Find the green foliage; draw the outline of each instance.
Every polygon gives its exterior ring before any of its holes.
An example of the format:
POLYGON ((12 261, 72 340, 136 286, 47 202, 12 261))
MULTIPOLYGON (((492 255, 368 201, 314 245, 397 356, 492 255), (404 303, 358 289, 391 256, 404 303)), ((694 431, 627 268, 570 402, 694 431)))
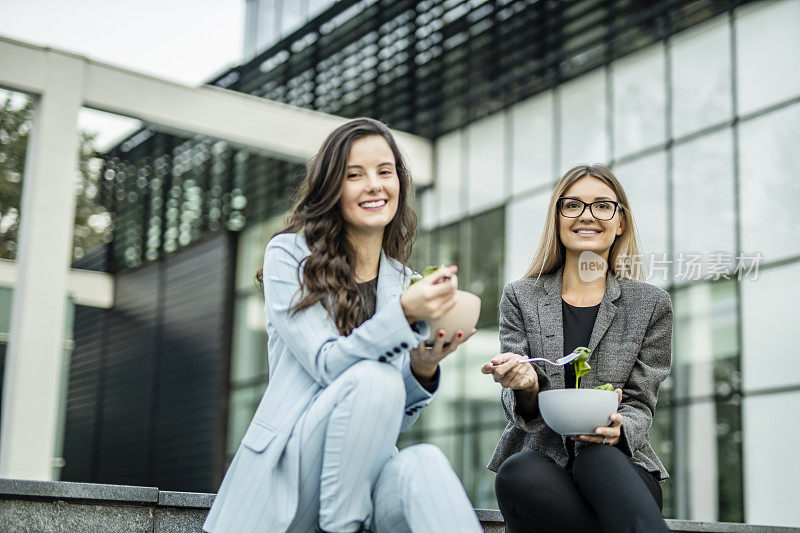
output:
POLYGON ((605 384, 595 387, 595 389, 603 390, 614 391, 614 389, 613 385, 609 383, 605 383, 605 384))
MULTIPOLYGON (((437 270, 442 267, 444 267, 444 265, 440 265, 438 266, 428 266, 423 269, 422 274, 423 277, 427 276, 431 274, 437 270)), ((416 278, 411 280, 411 284, 412 284, 418 281, 423 278, 416 278)))
MULTIPOLYGON (((33 122, 34 103, 32 99, 0 91, 0 259, 15 259, 16 255, 22 186, 27 145, 33 122)), ((97 199, 100 185, 100 170, 103 162, 95 156, 94 135, 80 132, 78 174, 76 181, 76 211, 72 258, 78 259, 91 249, 110 240, 111 216, 97 199)))
POLYGON ((587 362, 590 352, 589 348, 583 347, 578 347, 572 353, 579 353, 579 355, 572 363, 575 370, 576 379, 575 388, 579 388, 579 381, 581 377, 587 374, 591 371, 591 367, 587 362))

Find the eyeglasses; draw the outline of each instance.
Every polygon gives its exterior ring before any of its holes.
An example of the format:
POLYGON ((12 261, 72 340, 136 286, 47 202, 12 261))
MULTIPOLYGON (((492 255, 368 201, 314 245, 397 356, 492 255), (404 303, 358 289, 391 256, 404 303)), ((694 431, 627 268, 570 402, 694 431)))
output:
POLYGON ((608 200, 604 200, 587 203, 578 199, 561 197, 559 200, 559 210, 562 215, 568 218, 577 218, 581 216, 587 207, 589 207, 591 215, 598 220, 609 220, 613 218, 618 207, 622 209, 618 202, 608 200))

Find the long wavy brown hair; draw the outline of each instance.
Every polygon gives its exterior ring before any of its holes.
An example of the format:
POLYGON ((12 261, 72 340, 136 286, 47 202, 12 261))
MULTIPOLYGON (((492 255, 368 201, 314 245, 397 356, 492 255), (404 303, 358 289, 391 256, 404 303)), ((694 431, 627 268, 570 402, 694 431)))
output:
MULTIPOLYGON (((302 296, 291 310, 295 313, 322 301, 340 333, 345 336, 368 318, 366 303, 359 292, 355 276, 356 256, 345 235, 346 224, 341 213, 339 203, 344 182, 347 162, 352 144, 359 138, 376 135, 385 139, 394 155, 396 171, 399 181, 398 211, 384 230, 382 247, 385 254, 407 266, 416 233, 417 217, 409 204, 413 189, 413 183, 402 155, 388 127, 378 121, 367 118, 360 118, 348 122, 334 130, 323 143, 319 151, 306 165, 306 172, 285 226, 275 234, 288 233, 303 233, 311 253, 301 264, 302 276, 298 273, 302 296)), ((263 290, 263 266, 256 274, 256 280, 263 290)))
POLYGON ((586 176, 590 176, 601 180, 613 190, 619 203, 619 212, 625 223, 623 233, 615 238, 610 250, 608 260, 609 271, 618 277, 639 280, 644 280, 644 272, 641 258, 638 234, 632 211, 622 184, 608 168, 600 165, 579 165, 567 171, 556 184, 547 211, 545 225, 533 260, 524 278, 536 278, 556 271, 564 264, 566 256, 565 247, 559 238, 558 223, 559 219, 558 206, 559 198, 578 180, 586 176))

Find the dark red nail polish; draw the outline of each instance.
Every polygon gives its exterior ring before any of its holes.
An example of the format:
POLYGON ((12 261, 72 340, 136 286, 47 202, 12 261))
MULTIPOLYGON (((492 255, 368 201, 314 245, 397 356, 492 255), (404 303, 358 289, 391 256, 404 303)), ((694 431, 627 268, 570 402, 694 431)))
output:
POLYGON ((444 332, 441 332, 440 330, 439 335, 440 338, 444 336, 444 332))
POLYGON ((463 333, 459 332, 458 334, 458 338, 461 338, 463 335, 463 333))

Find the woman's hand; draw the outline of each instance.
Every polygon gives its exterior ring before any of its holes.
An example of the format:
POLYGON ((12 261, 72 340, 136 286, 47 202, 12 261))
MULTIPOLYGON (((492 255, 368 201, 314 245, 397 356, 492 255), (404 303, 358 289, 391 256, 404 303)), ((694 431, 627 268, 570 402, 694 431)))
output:
POLYGON ((533 366, 529 363, 520 363, 518 361, 527 357, 511 353, 504 353, 494 358, 480 369, 483 374, 492 374, 494 381, 499 383, 504 387, 516 390, 526 390, 538 395, 539 390, 538 377, 533 366))
POLYGON ((455 274, 458 267, 454 265, 449 267, 442 267, 408 287, 402 295, 400 300, 403 311, 409 323, 420 321, 427 321, 441 317, 455 305, 455 299, 457 288, 457 278, 455 274))
POLYGON ((459 345, 469 339, 477 330, 473 328, 471 332, 465 336, 461 330, 457 330, 456 334, 449 343, 445 343, 445 332, 442 328, 438 332, 433 346, 427 347, 423 341, 415 348, 409 351, 412 371, 416 377, 428 380, 432 378, 440 361, 445 357, 457 349, 459 345))
MULTIPOLYGON (((595 443, 611 445, 615 445, 620 442, 622 422, 622 415, 618 413, 612 413, 609 418, 611 422, 610 426, 598 427, 595 431, 595 435, 581 435, 571 437, 573 441, 595 443)), ((618 406, 621 402, 622 396, 622 389, 615 389, 618 395, 618 406)))

